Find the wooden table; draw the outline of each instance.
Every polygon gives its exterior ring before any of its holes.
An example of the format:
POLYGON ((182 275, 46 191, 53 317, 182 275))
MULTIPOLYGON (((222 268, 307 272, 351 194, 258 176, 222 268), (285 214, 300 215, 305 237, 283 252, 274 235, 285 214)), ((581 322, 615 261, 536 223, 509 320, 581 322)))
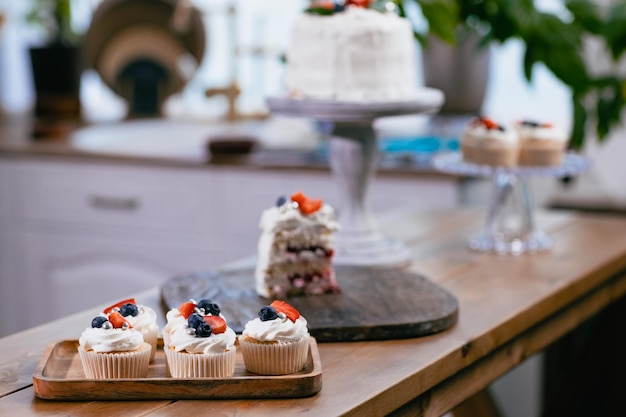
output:
MULTIPOLYGON (((554 238, 554 251, 529 256, 513 257, 474 253, 466 249, 466 237, 482 228, 483 210, 424 213, 417 210, 404 210, 390 213, 381 219, 386 231, 408 243, 413 252, 413 268, 443 286, 459 298, 460 314, 457 325, 444 333, 422 338, 376 342, 332 343, 319 345, 323 371, 323 388, 319 394, 309 398, 288 400, 143 401, 139 402, 56 402, 40 400, 34 397, 31 377, 46 345, 60 339, 76 338, 100 307, 0 339, 0 415, 44 415, 57 414, 144 416, 219 415, 290 416, 302 414, 319 416, 344 415, 356 416, 393 415, 441 415, 475 394, 529 356, 541 350, 626 293, 626 219, 562 212, 540 212, 537 216, 538 225, 554 238)), ((159 293, 157 288, 137 296, 142 303, 159 308, 159 293)), ((37 308, 25 300, 23 308, 37 308)), ((45 310, 40 315, 45 323, 45 310)))

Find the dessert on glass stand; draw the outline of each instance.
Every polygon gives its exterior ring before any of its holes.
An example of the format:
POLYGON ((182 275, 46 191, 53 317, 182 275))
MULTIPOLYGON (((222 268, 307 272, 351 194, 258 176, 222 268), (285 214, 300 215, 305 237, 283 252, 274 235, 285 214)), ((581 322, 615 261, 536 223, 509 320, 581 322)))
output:
POLYGON ((587 169, 588 165, 586 159, 579 155, 566 152, 567 136, 564 132, 551 124, 528 121, 516 122, 513 127, 506 127, 487 117, 477 117, 469 122, 461 137, 461 153, 444 153, 434 157, 433 166, 441 171, 453 174, 491 177, 493 182, 493 193, 489 204, 486 224, 483 230, 469 239, 469 247, 477 251, 516 255, 552 249, 552 240, 542 231, 536 228, 533 215, 534 209, 530 190, 526 179, 536 176, 562 177, 576 175, 587 169))
POLYGON ((443 94, 438 90, 419 87, 417 82, 416 49, 411 22, 397 15, 392 2, 385 3, 386 9, 373 8, 369 0, 347 0, 343 6, 330 1, 314 1, 294 23, 287 57, 286 80, 288 91, 286 96, 268 98, 268 106, 273 113, 288 116, 312 118, 317 121, 320 129, 329 139, 329 162, 341 196, 338 220, 342 228, 336 235, 335 263, 347 265, 399 266, 410 263, 410 254, 404 244, 383 235, 368 207, 367 198, 369 183, 376 166, 378 151, 375 132, 372 125, 377 118, 438 111, 443 102, 443 94))

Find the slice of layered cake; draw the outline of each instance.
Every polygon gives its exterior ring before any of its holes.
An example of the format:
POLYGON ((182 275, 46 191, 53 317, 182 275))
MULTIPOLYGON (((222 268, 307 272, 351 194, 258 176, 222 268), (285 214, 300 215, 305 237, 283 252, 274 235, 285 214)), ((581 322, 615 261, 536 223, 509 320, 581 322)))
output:
POLYGON ((262 232, 258 245, 258 259, 256 271, 256 289, 260 295, 269 298, 279 298, 295 295, 315 295, 339 292, 332 263, 334 251, 333 244, 333 233, 340 228, 335 219, 334 209, 320 199, 311 199, 299 192, 289 197, 280 197, 275 206, 265 210, 261 216, 260 225, 262 232))

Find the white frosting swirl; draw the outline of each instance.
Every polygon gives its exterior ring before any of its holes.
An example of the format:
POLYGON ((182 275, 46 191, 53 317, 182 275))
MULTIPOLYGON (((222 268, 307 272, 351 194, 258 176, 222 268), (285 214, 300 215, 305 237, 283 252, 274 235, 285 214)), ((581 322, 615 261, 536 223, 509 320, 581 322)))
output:
POLYGON ((108 352, 132 351, 139 348, 144 341, 142 333, 132 328, 124 330, 115 328, 111 329, 95 328, 88 327, 84 330, 79 339, 79 344, 86 350, 92 350, 99 353, 108 352))
POLYGON ((478 123, 475 124, 471 123, 465 129, 463 134, 465 139, 471 141, 479 141, 477 142, 488 140, 500 142, 504 144, 515 145, 518 141, 518 135, 515 130, 503 128, 503 130, 495 128, 490 129, 482 124, 478 123))
POLYGON ((183 351, 191 353, 202 353, 207 354, 222 353, 233 348, 236 340, 236 334, 229 326, 224 333, 216 334, 212 334, 208 337, 198 337, 188 334, 186 328, 182 327, 177 329, 170 335, 169 342, 169 346, 178 352, 183 351))
POLYGON ((242 335, 250 337, 260 341, 267 342, 275 341, 282 342, 291 342, 300 340, 308 335, 307 322, 301 315, 294 323, 289 319, 276 318, 275 320, 262 321, 258 318, 251 320, 245 326, 242 335))
POLYGON ((303 215, 299 209, 290 207, 287 204, 280 207, 275 206, 265 210, 262 214, 260 221, 260 227, 267 232, 272 232, 278 229, 288 229, 316 227, 330 231, 336 231, 340 229, 339 225, 335 220, 335 215, 334 210, 329 204, 323 204, 319 210, 307 215, 303 215))
POLYGON ((166 317, 167 323, 164 329, 164 333, 170 334, 174 332, 175 329, 183 327, 187 322, 187 321, 177 308, 173 308, 166 313, 166 317))
POLYGON ((155 328, 158 332, 156 321, 157 318, 154 310, 146 306, 138 305, 139 314, 136 316, 126 316, 125 319, 137 330, 142 332, 147 331, 154 331, 155 328))
POLYGON ((559 128, 549 124, 546 124, 535 126, 519 123, 515 124, 520 136, 520 140, 535 140, 546 141, 565 142, 568 140, 568 136, 565 130, 559 128))

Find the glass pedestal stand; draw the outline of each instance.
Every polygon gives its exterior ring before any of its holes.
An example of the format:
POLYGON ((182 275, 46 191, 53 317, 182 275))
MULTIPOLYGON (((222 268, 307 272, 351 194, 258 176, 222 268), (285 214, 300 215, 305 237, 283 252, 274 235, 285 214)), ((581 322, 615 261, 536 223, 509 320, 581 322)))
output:
POLYGON ((492 178, 493 184, 493 192, 488 208, 486 223, 483 230, 469 239, 469 247, 474 250, 482 252, 494 252, 502 254, 512 254, 516 255, 552 249, 552 241, 546 233, 536 228, 533 215, 534 211, 531 192, 528 183, 528 177, 535 176, 544 176, 559 177, 576 175, 588 168, 588 161, 580 155, 572 154, 566 154, 561 165, 553 167, 517 167, 513 168, 493 167, 468 163, 463 161, 460 153, 441 154, 434 158, 433 165, 440 171, 458 175, 487 176, 492 178))
POLYGON ((338 220, 342 228, 336 235, 336 246, 335 263, 346 265, 375 266, 402 266, 410 263, 410 252, 403 243, 385 236, 381 232, 368 206, 367 193, 375 170, 378 153, 376 134, 373 128, 374 119, 381 117, 437 111, 443 101, 443 96, 440 91, 432 89, 423 89, 412 101, 364 103, 283 98, 269 98, 268 104, 272 113, 283 115, 315 119, 329 140, 329 162, 341 199, 338 209, 338 220))

